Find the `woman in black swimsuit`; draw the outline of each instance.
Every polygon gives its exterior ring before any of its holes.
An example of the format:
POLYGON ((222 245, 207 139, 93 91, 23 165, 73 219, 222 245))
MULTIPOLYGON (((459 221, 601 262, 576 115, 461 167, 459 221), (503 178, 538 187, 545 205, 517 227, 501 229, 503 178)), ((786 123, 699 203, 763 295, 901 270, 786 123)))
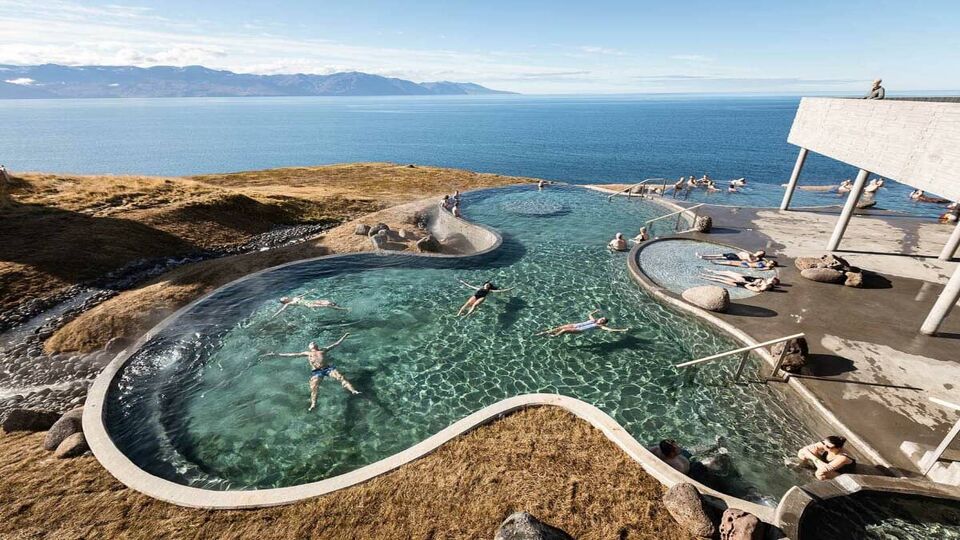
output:
POLYGON ((831 435, 821 441, 802 448, 798 453, 798 458, 803 462, 809 462, 816 467, 815 477, 820 480, 828 480, 840 475, 853 472, 856 465, 856 459, 841 451, 847 439, 839 436, 831 435))
POLYGON ((498 288, 489 281, 484 282, 480 287, 472 285, 462 280, 458 280, 462 285, 476 290, 467 300, 458 312, 458 316, 472 314, 485 300, 489 293, 494 293, 507 292, 513 288, 502 289, 498 288))

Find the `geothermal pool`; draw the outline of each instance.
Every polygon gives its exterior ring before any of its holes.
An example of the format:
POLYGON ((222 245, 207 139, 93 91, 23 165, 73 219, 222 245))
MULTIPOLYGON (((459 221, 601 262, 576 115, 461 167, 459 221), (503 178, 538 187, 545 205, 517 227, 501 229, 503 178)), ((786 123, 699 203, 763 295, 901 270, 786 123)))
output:
POLYGON ((508 397, 531 392, 561 393, 592 403, 613 417, 645 444, 670 436, 689 448, 709 446, 720 436, 731 463, 719 476, 719 488, 734 495, 768 503, 777 500, 790 486, 807 482, 811 475, 783 467, 783 460, 814 438, 777 389, 760 384, 733 384, 728 381, 734 362, 705 366, 693 383, 672 364, 738 346, 707 327, 670 311, 642 292, 627 273, 626 254, 606 251, 605 244, 618 230, 632 236, 645 220, 668 212, 654 203, 614 198, 582 188, 553 186, 543 192, 524 186, 465 194, 464 217, 501 232, 504 245, 488 255, 459 258, 364 254, 323 259, 277 268, 227 287, 189 309, 137 352, 121 370, 106 397, 106 426, 117 447, 144 471, 181 484, 220 490, 292 486, 342 474, 406 449, 474 411, 508 397), (311 340, 329 344, 346 332, 352 336, 328 358, 363 394, 352 397, 331 379, 321 383, 317 409, 308 413, 310 369, 305 358, 265 357, 263 353, 303 351, 311 340), (630 327, 628 334, 598 332, 552 339, 532 336, 546 327, 583 320, 595 308, 602 308, 614 327, 630 327), (488 279, 514 291, 492 295, 475 315, 461 319, 454 315, 472 291, 459 285, 458 278, 476 284, 488 279), (350 311, 290 307, 276 317, 279 296, 301 294, 335 301, 350 311))

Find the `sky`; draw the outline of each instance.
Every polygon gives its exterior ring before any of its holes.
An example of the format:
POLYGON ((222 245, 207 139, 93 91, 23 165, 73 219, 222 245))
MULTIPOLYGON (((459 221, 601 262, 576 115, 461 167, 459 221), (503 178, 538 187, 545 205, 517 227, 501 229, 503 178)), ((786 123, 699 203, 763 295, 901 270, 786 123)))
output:
POLYGON ((115 0, 82 2, 69 0, 0 0, 0 63, 23 65, 54 63, 70 65, 195 65, 259 74, 360 71, 422 82, 440 80, 480 83, 493 88, 535 94, 579 94, 681 92, 737 92, 764 93, 865 92, 872 78, 882 77, 888 92, 960 90, 960 2, 933 0, 921 2, 875 0, 811 1, 575 1, 444 1, 388 2, 367 0, 258 2, 247 0, 115 0))

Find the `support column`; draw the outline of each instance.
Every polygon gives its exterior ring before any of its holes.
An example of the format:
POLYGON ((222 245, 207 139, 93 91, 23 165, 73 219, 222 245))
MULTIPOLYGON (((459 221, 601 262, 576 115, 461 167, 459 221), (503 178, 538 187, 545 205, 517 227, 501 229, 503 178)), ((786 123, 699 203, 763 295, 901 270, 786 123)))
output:
POLYGON ((956 269, 925 320, 921 328, 921 333, 928 335, 935 335, 940 326, 960 297, 960 265, 956 269))
POLYGON ((940 254, 938 259, 942 261, 947 261, 951 260, 956 252, 958 247, 960 247, 960 223, 959 221, 940 254))
POLYGON ((827 247, 827 250, 834 251, 838 248, 840 241, 844 234, 857 203, 864 189, 869 172, 865 170, 860 169, 848 197, 827 247))
POLYGON ((806 148, 801 147, 794 167, 783 198, 780 209, 782 211, 788 210, 795 189, 808 152, 806 148))

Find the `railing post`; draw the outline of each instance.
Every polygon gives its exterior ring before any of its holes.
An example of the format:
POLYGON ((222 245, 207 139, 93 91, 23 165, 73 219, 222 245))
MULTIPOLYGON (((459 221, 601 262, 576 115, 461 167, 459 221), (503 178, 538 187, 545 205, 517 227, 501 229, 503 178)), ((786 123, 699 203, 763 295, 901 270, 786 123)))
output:
POLYGON ((960 419, 954 425, 946 436, 941 442, 939 446, 934 451, 930 458, 929 462, 918 464, 922 471, 923 477, 927 475, 933 467, 939 460, 942 455, 954 440, 960 433, 960 419))
POLYGON ((748 360, 749 355, 749 351, 742 353, 741 360, 739 364, 733 379, 735 382, 739 380, 745 367, 748 360))
POLYGON ((783 347, 778 357, 770 376, 769 375, 768 380, 775 380, 785 382, 789 379, 789 375, 786 375, 782 378, 777 378, 777 374, 780 370, 782 364, 786 356, 787 350, 787 344, 794 340, 789 340, 783 343, 783 347))
POLYGON ((780 210, 783 211, 788 210, 793 195, 797 185, 800 174, 807 156, 808 150, 805 148, 801 147, 793 170, 780 206, 780 210))

